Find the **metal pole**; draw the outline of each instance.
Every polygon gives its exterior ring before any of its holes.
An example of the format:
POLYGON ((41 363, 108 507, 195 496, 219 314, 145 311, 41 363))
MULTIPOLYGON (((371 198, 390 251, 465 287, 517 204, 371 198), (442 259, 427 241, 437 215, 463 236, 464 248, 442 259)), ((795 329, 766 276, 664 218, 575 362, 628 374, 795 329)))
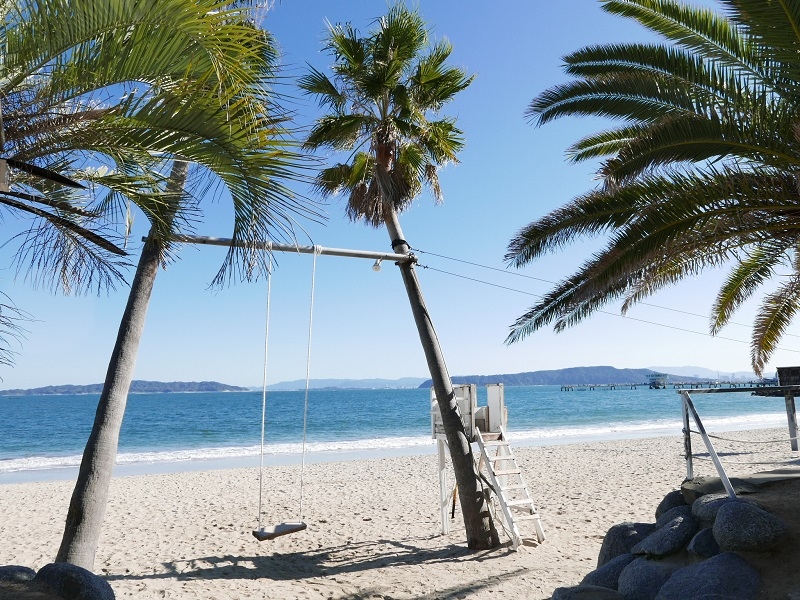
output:
POLYGON ((183 235, 174 235, 170 240, 174 242, 228 247, 232 246, 278 252, 306 254, 314 254, 316 249, 316 254, 360 258, 380 261, 385 260, 400 263, 417 263, 417 258, 411 253, 403 254, 334 248, 318 246, 304 246, 275 243, 271 241, 263 241, 246 244, 241 242, 234 243, 233 239, 201 236, 183 235))
POLYGON ((715 466, 726 491, 731 498, 736 498, 736 494, 707 433, 693 404, 688 391, 683 391, 682 394, 685 403, 690 411, 708 451, 711 459, 715 466))
POLYGON ((785 401, 791 447, 791 451, 798 451, 798 428, 795 404, 795 400, 793 392, 787 392, 785 396, 785 401))
POLYGON ((681 393, 682 401, 683 431, 684 437, 684 443, 686 466, 686 480, 690 481, 694 479, 693 470, 693 462, 691 440, 691 436, 688 407, 685 399, 681 393))

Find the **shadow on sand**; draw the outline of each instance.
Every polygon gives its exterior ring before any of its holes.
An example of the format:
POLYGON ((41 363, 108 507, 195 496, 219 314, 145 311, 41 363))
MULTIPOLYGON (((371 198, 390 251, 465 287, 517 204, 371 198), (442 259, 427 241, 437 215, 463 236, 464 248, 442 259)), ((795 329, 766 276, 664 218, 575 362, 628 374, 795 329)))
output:
MULTIPOLYGON (((404 541, 381 540, 347 544, 305 551, 257 556, 209 556, 163 563, 164 572, 142 575, 110 575, 105 578, 111 582, 115 580, 138 580, 175 579, 179 581, 199 579, 234 579, 286 581, 322 577, 329 577, 397 566, 432 563, 473 561, 480 562, 505 557, 511 552, 507 544, 492 550, 475 552, 461 546, 453 545, 431 549, 416 544, 414 539, 404 541)), ((472 582, 438 591, 429 598, 454 598, 483 589, 499 585, 503 579, 525 574, 529 569, 517 569, 495 576, 476 580, 472 582)), ((340 600, 380 597, 387 591, 362 589, 357 592, 336 597, 340 600)), ((418 541, 426 541, 432 538, 418 538, 418 541)))

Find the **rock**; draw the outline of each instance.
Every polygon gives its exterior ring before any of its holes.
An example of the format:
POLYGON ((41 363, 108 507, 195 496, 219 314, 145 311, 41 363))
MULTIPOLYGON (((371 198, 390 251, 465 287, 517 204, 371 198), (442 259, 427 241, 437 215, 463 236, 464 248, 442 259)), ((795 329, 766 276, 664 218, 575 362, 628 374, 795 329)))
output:
POLYGON ((620 575, 617 590, 627 600, 654 600, 662 587, 678 567, 671 562, 651 560, 641 557, 633 561, 625 567, 620 575))
POLYGON ((755 506, 759 506, 755 500, 748 498, 732 498, 725 493, 719 494, 708 494, 697 499, 691 506, 692 515, 697 520, 701 527, 712 527, 716 518, 717 513, 720 507, 727 502, 732 501, 736 501, 747 502, 755 506))
POLYGON ((15 565, 10 565, 6 566, 0 566, 0 581, 17 582, 23 582, 32 581, 37 573, 34 570, 28 567, 15 565))
POLYGON ((686 505, 686 502, 681 491, 682 490, 675 490, 668 493, 662 500, 658 506, 655 513, 657 521, 661 515, 678 506, 686 505))
MULTIPOLYGON (((725 493, 725 488, 721 481, 718 477, 697 477, 691 480, 684 481, 681 487, 681 491, 687 504, 691 504, 700 497, 705 495, 725 493)), ((749 482, 734 478, 730 478, 730 481, 736 494, 751 494, 758 492, 758 487, 749 482)))
POLYGON ((698 530, 697 522, 689 515, 677 516, 637 544, 630 551, 634 554, 643 554, 649 557, 662 557, 682 551, 698 530))
POLYGON ((720 553, 720 549, 718 544, 713 535, 712 528, 708 527, 703 529, 694 536, 687 546, 687 551, 691 554, 703 558, 708 558, 716 555, 720 553))
POLYGON ((683 505, 675 507, 663 513, 657 520, 655 525, 657 529, 662 527, 671 521, 676 517, 680 516, 684 517, 688 517, 692 516, 692 507, 688 505, 684 504, 683 505))
POLYGON ((713 535, 722 551, 768 551, 789 537, 789 528, 781 519, 748 502, 738 501, 731 501, 723 504, 719 509, 713 528, 713 535))
POLYGON ((598 586, 588 585, 581 585, 572 587, 563 587, 555 589, 550 600, 625 600, 624 596, 613 590, 598 586))
POLYGON ((656 596, 654 600, 708 600, 712 599, 737 600, 753 600, 757 598, 761 583, 758 572, 738 555, 733 553, 723 553, 702 562, 675 571, 656 596))
POLYGON ((623 569, 634 560, 637 558, 634 554, 627 553, 618 556, 608 562, 601 567, 587 574, 581 582, 581 585, 585 585, 598 586, 610 589, 617 590, 619 576, 623 569))
POLYGON ((655 524, 625 522, 611 527, 604 538, 598 558, 597 568, 599 568, 617 556, 624 554, 629 553, 633 547, 655 530, 655 524))
POLYGON ((58 595, 69 600, 116 600, 113 590, 107 581, 80 567, 67 563, 51 563, 43 567, 35 576, 34 581, 46 584, 58 595))

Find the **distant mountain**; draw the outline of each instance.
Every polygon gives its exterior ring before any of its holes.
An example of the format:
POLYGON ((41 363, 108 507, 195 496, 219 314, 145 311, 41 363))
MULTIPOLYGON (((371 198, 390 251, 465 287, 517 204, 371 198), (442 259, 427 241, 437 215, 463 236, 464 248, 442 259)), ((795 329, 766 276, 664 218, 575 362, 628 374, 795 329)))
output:
MULTIPOLYGON (((211 381, 195 382, 162 382, 135 380, 131 384, 130 393, 167 393, 249 391, 248 388, 233 386, 211 381)), ((0 396, 60 395, 65 394, 98 394, 102 392, 103 384, 91 384, 87 385, 71 385, 49 386, 31 389, 20 389, 0 390, 0 396)))
POLYGON ((749 381, 759 379, 752 371, 721 371, 713 370, 702 367, 693 366, 675 367, 651 366, 650 368, 659 372, 667 372, 671 374, 708 379, 721 379, 725 380, 734 379, 739 379, 749 381))
MULTIPOLYGON (((405 377, 407 378, 395 379, 391 380, 387 379, 311 379, 309 384, 311 389, 335 388, 346 389, 384 389, 417 388, 424 380, 424 378, 405 377)), ((273 391, 287 391, 301 389, 305 389, 305 379, 287 381, 269 385, 267 389, 273 391)))
MULTIPOLYGON (((651 369, 620 369, 609 366, 595 366, 591 367, 577 367, 554 370, 548 370, 510 374, 502 374, 483 376, 476 375, 470 376, 458 376, 450 378, 454 384, 474 383, 480 385, 492 383, 502 383, 508 386, 546 385, 623 384, 640 384, 648 382, 648 375, 658 372, 651 369)), ((691 377, 675 376, 676 380, 687 381, 695 379, 691 377)), ((424 388, 432 386, 429 378, 418 387, 424 388)))

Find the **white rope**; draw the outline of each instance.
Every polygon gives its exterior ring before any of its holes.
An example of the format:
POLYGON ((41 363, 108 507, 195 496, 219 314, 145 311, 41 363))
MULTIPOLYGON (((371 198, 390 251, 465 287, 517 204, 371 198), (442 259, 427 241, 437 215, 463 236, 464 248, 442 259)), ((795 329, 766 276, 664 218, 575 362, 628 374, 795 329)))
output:
POLYGON ((304 406, 303 421, 303 436, 301 454, 300 493, 299 520, 303 521, 303 502, 304 480, 305 458, 308 406, 310 378, 311 351, 312 345, 313 315, 315 284, 315 280, 317 257, 320 251, 320 247, 315 245, 313 248, 313 259, 311 285, 310 299, 309 318, 306 373, 304 406))
MULTIPOLYGON (((790 442, 794 440, 800 439, 800 436, 797 436, 785 438, 768 440, 747 440, 723 437, 718 435, 711 434, 707 434, 709 438, 717 439, 719 440, 747 444, 772 444, 790 442)), ((689 431, 694 434, 700 434, 700 432, 692 429, 689 431)))
POLYGON ((262 391, 261 435, 260 446, 259 487, 258 502, 258 529, 262 530, 262 512, 264 461, 265 426, 266 420, 267 384, 268 345, 269 337, 270 309, 271 303, 271 265, 267 273, 267 293, 265 327, 264 360, 262 391))

